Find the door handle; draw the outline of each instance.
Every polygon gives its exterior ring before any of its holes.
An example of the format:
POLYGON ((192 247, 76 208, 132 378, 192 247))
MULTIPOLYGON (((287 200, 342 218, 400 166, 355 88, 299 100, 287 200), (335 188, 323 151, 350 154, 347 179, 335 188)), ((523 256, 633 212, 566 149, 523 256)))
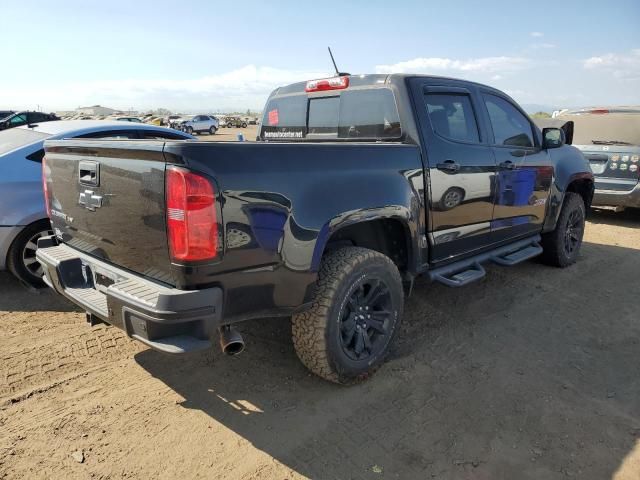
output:
POLYGON ((499 166, 501 169, 512 170, 515 168, 515 164, 511 161, 507 160, 499 164, 499 166))
POLYGON ((452 160, 447 160, 443 163, 438 163, 436 166, 437 169, 450 173, 455 173, 459 171, 460 169, 460 165, 452 160))

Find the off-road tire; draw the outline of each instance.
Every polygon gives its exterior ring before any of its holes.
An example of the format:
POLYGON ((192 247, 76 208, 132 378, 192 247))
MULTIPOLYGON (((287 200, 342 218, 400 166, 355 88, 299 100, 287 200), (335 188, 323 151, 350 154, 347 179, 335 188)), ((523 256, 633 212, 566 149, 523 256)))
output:
POLYGON ((581 246, 584 233, 586 212, 584 201, 579 194, 572 192, 566 192, 561 212, 558 219, 555 230, 542 235, 542 242, 543 252, 541 259, 543 263, 554 266, 563 268, 571 265, 576 262, 581 246), (565 246, 566 237, 572 215, 580 220, 580 226, 577 232, 577 244, 570 253, 565 246))
MULTIPOLYGON (((46 232, 42 235, 53 234, 49 219, 35 222, 25 227, 16 237, 13 241, 9 249, 7 256, 7 267, 10 272, 20 280, 29 285, 36 287, 42 287, 45 285, 41 277, 34 274, 25 264, 23 254, 27 245, 33 237, 41 233, 46 232)), ((32 259, 35 251, 30 253, 32 259)))
POLYGON ((318 277, 314 299, 310 309, 292 317, 292 334, 294 346, 299 359, 310 371, 327 380, 342 384, 353 384, 364 380, 371 376, 384 361, 402 318, 404 295, 401 277, 396 266, 387 256, 375 251, 358 247, 345 247, 327 253, 322 261, 318 277), (360 284, 377 278, 386 285, 389 294, 390 308, 389 326, 379 345, 381 350, 364 360, 354 360, 345 353, 341 338, 341 330, 343 309, 348 308, 347 303, 360 284))

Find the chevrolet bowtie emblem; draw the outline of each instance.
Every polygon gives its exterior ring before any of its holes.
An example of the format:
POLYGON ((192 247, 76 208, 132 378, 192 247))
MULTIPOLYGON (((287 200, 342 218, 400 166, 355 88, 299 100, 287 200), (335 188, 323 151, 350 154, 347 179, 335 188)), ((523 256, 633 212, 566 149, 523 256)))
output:
POLYGON ((95 195, 92 190, 86 190, 80 193, 78 203, 83 206, 87 209, 94 212, 96 208, 100 208, 102 205, 102 195, 95 195))

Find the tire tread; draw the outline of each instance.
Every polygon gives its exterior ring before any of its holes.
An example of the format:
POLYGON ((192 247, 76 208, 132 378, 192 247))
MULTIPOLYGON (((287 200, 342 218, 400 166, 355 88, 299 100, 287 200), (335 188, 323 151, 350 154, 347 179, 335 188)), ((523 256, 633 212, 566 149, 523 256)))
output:
POLYGON ((394 263, 386 256, 380 253, 369 249, 358 247, 346 247, 329 252, 323 259, 318 276, 315 295, 311 308, 303 312, 294 315, 292 319, 292 333, 293 343, 297 354, 302 363, 311 371, 324 379, 337 383, 346 384, 357 383, 371 376, 382 362, 372 368, 364 374, 354 378, 341 375, 332 363, 328 355, 326 334, 330 311, 338 296, 340 287, 346 276, 355 268, 361 264, 371 260, 377 260, 387 263, 397 280, 401 284, 400 275, 394 263))

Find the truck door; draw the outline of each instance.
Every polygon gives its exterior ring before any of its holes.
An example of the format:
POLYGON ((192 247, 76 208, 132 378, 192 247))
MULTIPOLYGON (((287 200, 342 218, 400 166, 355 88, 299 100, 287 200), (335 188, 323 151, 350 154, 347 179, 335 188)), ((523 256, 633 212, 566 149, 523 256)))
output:
POLYGON ((451 259, 460 254, 466 254, 487 246, 491 241, 491 225, 495 192, 493 186, 496 165, 492 149, 487 140, 487 135, 482 130, 476 114, 479 109, 477 97, 465 83, 462 87, 454 81, 422 79, 413 79, 413 89, 418 120, 420 126, 423 146, 426 150, 426 175, 429 181, 428 206, 431 247, 431 260, 435 262, 451 259))
POLYGON ((537 130, 526 115, 509 99, 493 92, 483 91, 482 96, 483 109, 488 118, 487 123, 491 131, 489 136, 497 163, 495 204, 492 225, 492 242, 501 242, 540 232, 544 221, 547 201, 553 176, 553 168, 547 152, 541 148, 537 130))

